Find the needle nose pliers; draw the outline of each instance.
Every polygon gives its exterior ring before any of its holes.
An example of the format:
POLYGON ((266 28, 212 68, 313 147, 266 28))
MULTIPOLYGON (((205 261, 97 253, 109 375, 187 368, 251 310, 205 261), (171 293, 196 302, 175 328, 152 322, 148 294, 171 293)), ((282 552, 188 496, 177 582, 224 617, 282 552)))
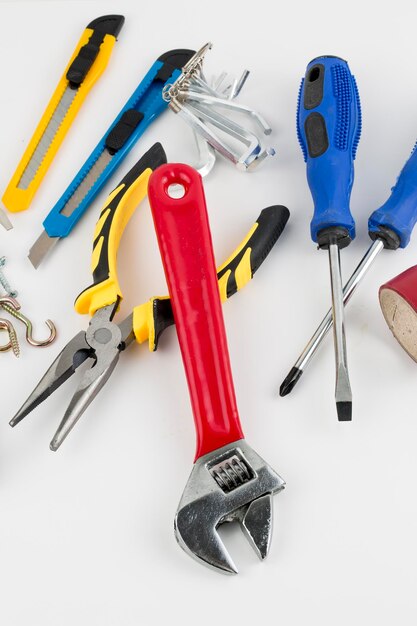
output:
MULTIPOLYGON (((137 163, 110 194, 102 210, 95 229, 92 259, 93 284, 81 293, 75 301, 75 310, 79 313, 91 315, 88 330, 79 332, 67 343, 23 405, 9 423, 13 427, 65 382, 83 362, 90 361, 90 368, 86 370, 66 410, 63 418, 50 444, 51 450, 56 451, 84 412, 108 380, 117 364, 121 353, 135 340, 140 343, 148 340, 150 352, 156 350, 162 330, 175 323, 169 297, 155 297, 136 307, 120 324, 112 321, 123 298, 117 276, 117 251, 122 234, 135 209, 146 196, 149 177, 155 169, 166 162, 166 156, 161 144, 156 143, 137 163)), ((257 221, 243 241, 226 262, 217 271, 220 292, 223 302, 247 283, 264 260, 281 234, 289 217, 288 208, 281 206, 271 206, 262 211, 257 221)))

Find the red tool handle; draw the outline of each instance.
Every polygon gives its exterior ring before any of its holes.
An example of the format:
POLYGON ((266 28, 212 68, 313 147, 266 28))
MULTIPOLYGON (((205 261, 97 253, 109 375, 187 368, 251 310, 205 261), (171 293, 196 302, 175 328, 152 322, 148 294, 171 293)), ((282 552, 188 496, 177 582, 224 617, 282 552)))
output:
POLYGON ((236 402, 218 286, 213 249, 201 176, 191 167, 181 164, 161 165, 150 177, 148 193, 161 255, 171 299, 175 322, 189 389, 196 429, 197 439, 196 459, 220 447, 243 438, 236 402), (169 194, 170 185, 182 185, 184 192, 183 198, 172 198, 169 194))

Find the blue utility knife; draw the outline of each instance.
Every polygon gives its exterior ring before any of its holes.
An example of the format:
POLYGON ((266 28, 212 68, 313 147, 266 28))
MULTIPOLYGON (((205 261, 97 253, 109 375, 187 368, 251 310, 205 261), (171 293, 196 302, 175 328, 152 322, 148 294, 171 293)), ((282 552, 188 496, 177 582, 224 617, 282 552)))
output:
POLYGON ((44 230, 29 251, 29 259, 36 269, 47 254, 61 238, 67 237, 100 191, 147 128, 168 106, 162 95, 165 86, 175 81, 181 73, 181 69, 196 52, 184 48, 167 52, 157 59, 105 134, 58 201, 49 213, 43 223, 44 230))

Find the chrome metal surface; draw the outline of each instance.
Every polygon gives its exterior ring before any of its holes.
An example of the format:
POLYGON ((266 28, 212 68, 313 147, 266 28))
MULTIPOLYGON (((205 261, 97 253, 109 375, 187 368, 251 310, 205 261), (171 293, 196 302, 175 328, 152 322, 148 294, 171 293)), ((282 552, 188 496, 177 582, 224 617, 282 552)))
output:
MULTIPOLYGON (((213 80, 213 87, 210 87, 207 82, 203 80, 201 90, 206 93, 208 88, 212 94, 216 96, 220 94, 229 99, 235 98, 240 92, 249 74, 249 70, 245 70, 239 80, 233 79, 231 83, 225 87, 221 85, 227 77, 226 71, 221 73, 217 80, 213 80)), ((209 174, 215 165, 216 157, 216 153, 214 149, 199 132, 193 129, 193 134, 196 142, 199 156, 199 160, 194 167, 200 174, 203 178, 209 174)), ((195 79, 194 89, 200 86, 201 79, 198 75, 195 79)))
POLYGON ((269 154, 268 150, 262 149, 256 136, 241 126, 210 109, 196 103, 181 106, 178 114, 195 130, 202 135, 209 144, 223 156, 234 163, 238 168, 243 170, 252 169, 262 161, 269 154), (222 139, 219 134, 214 132, 208 123, 229 135, 246 146, 246 151, 240 151, 222 139))
POLYGON ((6 230, 10 230, 14 227, 13 226, 5 210, 1 207, 0 208, 0 223, 6 230))
MULTIPOLYGON (((377 256, 384 247, 383 241, 378 238, 370 247, 343 288, 343 302, 345 307, 350 300, 356 289, 364 277, 377 256)), ((300 370, 304 370, 307 366, 325 337, 333 326, 332 310, 330 309, 307 344, 302 353, 297 360, 294 366, 300 370)))
POLYGON ((85 339, 85 331, 80 331, 63 349, 58 355, 27 399, 9 423, 12 427, 16 425, 36 407, 48 397, 66 381, 76 370, 80 365, 93 356, 91 348, 87 343, 85 339))
POLYGON ((349 421, 351 417, 352 394, 350 385, 348 369, 344 317, 343 289, 342 284, 340 261, 340 251, 337 243, 333 243, 329 245, 329 262, 331 283, 332 301, 332 310, 334 341, 336 369, 336 375, 335 396, 339 420, 345 421, 349 421))
POLYGON ((34 178, 52 143, 58 130, 67 114, 77 93, 77 89, 72 89, 67 85, 37 145, 26 166, 18 183, 17 187, 21 189, 27 189, 34 178))
POLYGON ((56 451, 68 435, 92 401, 108 380, 118 361, 120 353, 121 333, 119 326, 111 321, 115 311, 115 303, 98 309, 91 319, 89 326, 85 334, 85 340, 91 349, 91 353, 94 357, 95 362, 93 366, 85 372, 71 400, 59 426, 50 444, 51 450, 56 451))
POLYGON ((60 446, 74 427, 80 418, 110 377, 119 360, 120 351, 113 346, 112 349, 106 350, 93 367, 85 372, 70 402, 59 426, 53 438, 50 443, 50 449, 55 452, 60 446))
POLYGON ((37 269, 42 261, 50 252, 55 246, 59 240, 59 237, 50 237, 44 229, 41 234, 32 246, 29 251, 28 257, 34 268, 37 269))
POLYGON ((229 97, 232 99, 238 96, 240 93, 250 73, 249 70, 245 69, 242 74, 239 80, 234 83, 229 97))
POLYGON ((272 509, 271 505, 272 495, 282 490, 285 484, 281 477, 242 439, 214 451, 198 459, 194 465, 176 513, 174 524, 176 539, 184 550, 202 563, 228 574, 237 573, 237 569, 218 534, 217 529, 223 523, 237 520, 260 558, 266 558, 270 544, 272 531, 272 509), (213 475, 213 469, 235 456, 248 468, 250 478, 226 492, 213 475))
POLYGON ((216 157, 215 152, 212 146, 204 139, 202 135, 196 132, 193 132, 194 137, 196 142, 198 154, 198 161, 193 166, 199 173, 203 178, 207 176, 210 173, 214 166, 216 161, 216 157))
POLYGON ((109 378, 117 363, 120 352, 132 343, 135 338, 133 328, 133 314, 128 315, 119 326, 112 321, 118 302, 98 310, 91 320, 90 325, 87 331, 80 331, 62 350, 28 398, 10 422, 10 426, 15 426, 19 422, 58 388, 83 364, 88 363, 89 367, 84 373, 76 391, 70 402, 59 427, 50 444, 50 448, 56 451, 109 378))
POLYGON ((211 95, 200 93, 189 88, 185 95, 185 99, 189 102, 197 102, 206 105, 210 107, 214 106, 245 114, 250 116, 256 123, 264 134, 268 135, 273 131, 264 118, 259 113, 248 107, 230 100, 211 95))
MULTIPOLYGON (((208 92, 217 97, 222 96, 231 99, 237 96, 244 84, 249 73, 246 69, 239 80, 234 79, 225 86, 224 83, 228 77, 227 72, 222 72, 218 78, 212 80, 212 86, 209 86, 205 79, 201 79, 198 75, 194 77, 193 88, 200 90, 203 94, 208 92)), ((192 165, 200 174, 203 178, 209 174, 215 165, 216 159, 216 151, 196 129, 191 129, 197 145, 198 155, 198 162, 192 165)))
POLYGON ((275 154, 274 148, 264 148, 258 137, 252 132, 216 111, 213 105, 206 105, 199 101, 195 100, 185 103, 177 102, 177 113, 191 126, 193 130, 202 135, 207 142, 224 157, 231 161, 240 169, 244 171, 255 168, 267 157, 275 154), (211 128, 209 124, 236 140, 245 146, 246 150, 239 149, 223 139, 220 135, 211 128))
POLYGON ((183 67, 180 75, 174 83, 166 85, 163 90, 162 96, 164 100, 170 103, 175 100, 180 89, 187 86, 195 75, 201 74, 202 70, 202 65, 206 52, 212 48, 212 43, 208 42, 197 51, 183 67))
POLYGON ((257 135, 215 110, 217 108, 225 109, 230 112, 244 114, 252 119, 260 127, 263 134, 271 133, 271 128, 259 113, 248 107, 231 101, 239 93, 249 74, 246 69, 238 81, 234 80, 224 86, 227 76, 223 71, 213 86, 209 85, 203 76, 202 65, 205 52, 211 48, 211 44, 206 44, 190 61, 183 69, 178 79, 172 84, 166 86, 163 96, 173 111, 178 114, 216 150, 244 171, 252 169, 263 161, 266 157, 275 154, 275 149, 264 147, 257 135), (230 136, 236 141, 244 144, 244 151, 235 148, 219 136, 208 124, 215 127, 224 134, 230 136))
MULTIPOLYGON (((77 187, 75 191, 69 198, 60 212, 63 215, 68 217, 73 213, 87 194, 112 159, 112 155, 106 150, 104 150, 83 180, 77 187)), ((35 242, 30 249, 28 257, 34 267, 37 268, 45 257, 50 252, 60 239, 60 237, 50 237, 46 231, 44 230, 35 242)))
POLYGON ((231 491, 238 486, 247 482, 254 477, 249 466, 244 462, 246 461, 237 454, 233 454, 215 465, 210 467, 210 473, 215 479, 218 485, 227 493, 231 491))

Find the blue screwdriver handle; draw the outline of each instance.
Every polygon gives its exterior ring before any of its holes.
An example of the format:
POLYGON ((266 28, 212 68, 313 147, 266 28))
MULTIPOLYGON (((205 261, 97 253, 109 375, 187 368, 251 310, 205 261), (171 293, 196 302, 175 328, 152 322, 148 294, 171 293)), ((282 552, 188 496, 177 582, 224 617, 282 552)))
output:
POLYGON ((43 226, 47 234, 51 237, 66 237, 75 226, 105 184, 121 163, 127 154, 152 122, 169 106, 162 96, 163 89, 168 84, 175 81, 181 73, 181 69, 196 52, 189 50, 173 50, 160 56, 147 73, 128 101, 63 194, 44 220, 43 226), (101 172, 87 192, 81 199, 70 215, 64 215, 62 212, 68 202, 91 171, 98 160, 106 150, 111 156, 109 162, 101 172))
POLYGON ((371 239, 383 239, 385 248, 395 249, 399 247, 404 248, 409 244, 410 237, 417 220, 417 142, 411 154, 404 166, 388 199, 381 207, 372 213, 368 221, 368 229, 371 239))
POLYGON ((297 134, 307 166, 307 177, 314 203, 314 213, 311 223, 311 237, 321 248, 327 248, 330 243, 337 242, 340 248, 347 246, 355 236, 355 224, 350 211, 350 198, 354 175, 353 163, 360 137, 361 127, 361 113, 359 96, 355 80, 350 71, 347 62, 340 58, 332 56, 320 56, 309 63, 299 91, 297 121, 297 134))

